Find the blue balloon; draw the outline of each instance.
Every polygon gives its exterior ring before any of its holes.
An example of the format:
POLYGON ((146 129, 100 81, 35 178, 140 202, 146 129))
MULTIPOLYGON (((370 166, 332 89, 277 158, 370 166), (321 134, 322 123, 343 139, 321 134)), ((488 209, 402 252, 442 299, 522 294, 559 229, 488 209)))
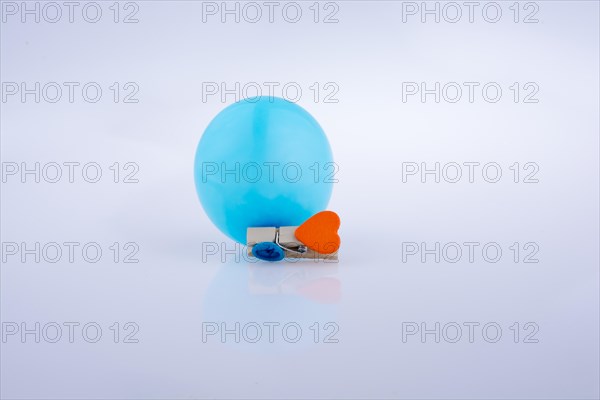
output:
POLYGON ((270 97, 255 97, 242 100, 224 109, 208 125, 197 147, 194 170, 196 189, 203 208, 213 223, 225 234, 239 243, 246 244, 246 231, 248 227, 297 226, 316 213, 326 209, 333 187, 331 176, 334 169, 332 154, 328 141, 322 129, 314 118, 300 106, 280 98, 270 97))

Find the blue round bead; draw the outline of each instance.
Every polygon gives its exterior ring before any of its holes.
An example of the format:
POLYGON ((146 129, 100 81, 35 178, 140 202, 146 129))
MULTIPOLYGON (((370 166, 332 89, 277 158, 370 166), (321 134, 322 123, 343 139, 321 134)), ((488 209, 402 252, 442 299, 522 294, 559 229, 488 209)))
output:
POLYGON ((284 253, 283 249, 273 242, 260 242, 252 247, 252 254, 257 258, 266 261, 281 261, 284 257, 284 253))

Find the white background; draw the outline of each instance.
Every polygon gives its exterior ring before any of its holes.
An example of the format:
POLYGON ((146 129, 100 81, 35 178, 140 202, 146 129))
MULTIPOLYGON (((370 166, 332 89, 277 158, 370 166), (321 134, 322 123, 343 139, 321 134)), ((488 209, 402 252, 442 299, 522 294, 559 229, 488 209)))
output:
POLYGON ((103 178, 93 185, 76 175, 75 182, 37 183, 30 176, 10 175, 2 182, 1 231, 3 243, 98 242, 104 253, 99 263, 85 262, 77 252, 75 262, 50 263, 3 253, 1 276, 1 321, 31 328, 55 322, 63 326, 63 337, 56 343, 21 334, 7 336, 1 345, 1 397, 7 398, 599 398, 598 206, 599 8, 597 1, 537 1, 536 24, 522 21, 535 7, 519 3, 519 22, 514 22, 513 2, 498 2, 503 14, 495 24, 484 20, 481 1, 470 24, 466 6, 458 23, 402 13, 409 5, 394 1, 320 3, 319 23, 314 22, 313 2, 299 2, 303 17, 295 24, 282 18, 283 1, 269 24, 266 7, 257 23, 203 14, 203 2, 139 1, 136 23, 122 23, 123 16, 135 9, 120 2, 119 23, 113 22, 112 2, 99 2, 103 15, 98 23, 85 22, 78 7, 71 24, 66 13, 56 24, 7 14, 4 1, 1 31, 1 82, 41 82, 97 82, 104 90, 98 103, 85 102, 79 89, 72 104, 65 93, 57 103, 10 95, 1 102, 1 155, 4 171, 9 163, 96 162, 102 166, 103 178), (252 82, 297 83, 303 90, 298 103, 319 121, 330 141, 339 171, 329 208, 340 213, 342 245, 338 264, 251 264, 235 253, 206 254, 207 243, 237 249, 203 214, 193 186, 193 156, 206 124, 235 97, 202 96, 205 82, 224 82, 230 88, 252 82), (497 183, 487 183, 479 168, 472 184, 465 174, 457 184, 418 175, 402 178, 403 162, 428 163, 499 163, 503 175, 497 183), (201 337, 204 322, 226 323, 228 328, 255 322, 297 323, 303 330, 302 340, 291 345, 278 330, 272 344, 264 337, 257 343, 235 342, 234 335, 201 337), (413 96, 403 101, 403 83, 479 82, 472 104, 465 93, 458 103, 413 96), (458 263, 401 254, 404 243, 480 243, 472 264, 465 253, 458 263), (432 334, 402 337, 409 322, 431 329, 454 322, 464 328, 456 344, 432 334), (113 183, 111 164, 137 163, 139 183, 113 183), (138 263, 114 263, 109 245, 136 242, 138 263), (112 83, 136 83, 138 103, 113 102, 112 83), (511 164, 538 164, 537 183, 515 183, 511 164), (513 82, 537 84, 536 103, 513 102, 513 82), (538 262, 514 262, 510 245, 535 242, 538 262), (316 81, 322 91, 328 81, 337 86, 336 103, 316 101, 311 87, 316 81), (488 82, 497 82, 504 92, 497 103, 484 101, 480 88, 488 82), (480 253, 483 244, 497 242, 504 252, 497 263, 486 262, 480 253), (104 330, 98 343, 85 342, 80 327, 94 321, 104 330), (503 336, 495 343, 487 343, 480 330, 487 323, 499 324, 503 336), (136 343, 122 343, 127 321, 137 324, 136 343), (336 343, 323 343, 326 322, 337 324, 336 343), (529 321, 539 328, 534 343, 523 343, 529 321), (65 322, 80 323, 70 344, 65 322), (479 323, 472 344, 464 323, 479 323), (323 23, 324 14, 334 11, 338 23, 323 23), (120 323, 119 344, 109 328, 120 323), (314 343, 313 323, 320 323, 318 343, 314 343), (518 344, 510 326, 520 323, 518 344))

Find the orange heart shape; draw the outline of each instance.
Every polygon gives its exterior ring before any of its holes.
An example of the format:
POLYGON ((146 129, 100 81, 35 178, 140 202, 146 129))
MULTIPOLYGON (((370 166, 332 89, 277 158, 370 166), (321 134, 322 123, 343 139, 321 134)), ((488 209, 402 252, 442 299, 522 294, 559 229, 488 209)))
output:
POLYGON ((311 217, 295 230, 295 235, 297 239, 309 248, 314 251, 321 254, 331 254, 336 252, 340 246, 340 238, 337 232, 340 225, 340 218, 335 212, 329 211, 324 211, 316 214, 311 217))

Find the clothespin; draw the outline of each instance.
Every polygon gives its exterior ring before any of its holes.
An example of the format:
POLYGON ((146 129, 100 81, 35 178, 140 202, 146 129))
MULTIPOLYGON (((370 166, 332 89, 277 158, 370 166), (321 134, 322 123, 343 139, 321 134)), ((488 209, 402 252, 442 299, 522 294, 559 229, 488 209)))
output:
POLYGON ((337 254, 340 244, 340 239, 337 232, 340 225, 340 217, 333 211, 323 211, 314 215, 299 226, 265 227, 248 227, 247 232, 247 243, 248 255, 267 261, 279 261, 285 258, 303 258, 337 260, 337 254))

